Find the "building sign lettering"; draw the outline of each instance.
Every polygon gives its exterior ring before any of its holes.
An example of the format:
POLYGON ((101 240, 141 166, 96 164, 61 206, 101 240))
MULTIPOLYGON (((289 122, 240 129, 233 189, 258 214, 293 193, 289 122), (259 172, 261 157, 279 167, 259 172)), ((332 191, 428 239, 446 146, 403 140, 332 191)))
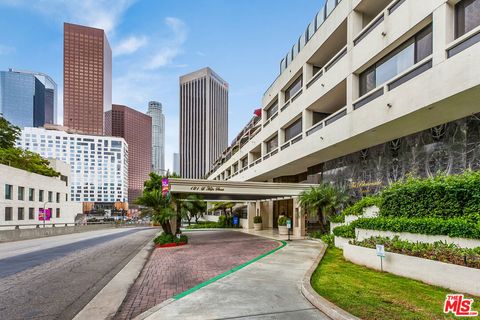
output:
POLYGON ((192 186, 190 189, 190 190, 195 191, 207 191, 212 192, 217 191, 221 192, 224 191, 224 188, 220 187, 204 186, 192 186))

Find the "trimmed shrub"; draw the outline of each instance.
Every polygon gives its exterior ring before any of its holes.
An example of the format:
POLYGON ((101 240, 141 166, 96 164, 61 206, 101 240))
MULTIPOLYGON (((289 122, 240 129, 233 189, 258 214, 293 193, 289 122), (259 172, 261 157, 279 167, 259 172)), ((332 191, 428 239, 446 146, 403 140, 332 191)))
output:
POLYGON ((285 216, 281 217, 278 220, 278 225, 281 226, 286 226, 287 224, 287 220, 289 219, 285 216))
POLYGON ((225 216, 221 215, 223 216, 219 216, 218 225, 219 228, 228 228, 233 226, 233 217, 225 216))
MULTIPOLYGON (((363 209, 368 207, 375 206, 380 207, 381 202, 381 198, 377 196, 366 196, 351 206, 350 206, 343 210, 342 214, 343 216, 348 215, 354 215, 359 216, 363 214, 363 209)), ((338 221, 340 222, 344 222, 344 220, 342 221, 338 221)))
POLYGON ((343 226, 335 227, 337 228, 333 229, 333 234, 338 237, 351 238, 355 238, 355 227, 353 222, 352 224, 343 226))
POLYGON ((332 216, 329 217, 329 221, 333 223, 341 223, 345 222, 345 215, 341 214, 340 215, 336 215, 332 216))
POLYGON ((413 178, 409 178, 403 181, 395 183, 386 188, 381 194, 382 200, 380 210, 380 216, 417 218, 430 217, 448 219, 462 217, 475 222, 480 222, 480 172, 467 171, 459 175, 439 175, 433 178, 423 179, 413 178))
POLYGON ((449 219, 433 218, 400 218, 378 217, 379 218, 361 219, 353 222, 352 225, 357 228, 396 232, 405 232, 430 235, 443 235, 453 237, 480 239, 480 223, 475 224, 470 221, 460 218, 449 219))
POLYGON ((330 246, 333 246, 334 244, 334 235, 329 234, 327 235, 322 235, 320 239, 326 244, 330 246))
POLYGON ((254 216, 254 223, 262 223, 262 217, 260 216, 254 216))
POLYGON ((175 236, 170 234, 166 234, 163 232, 153 240, 156 245, 161 245, 173 243, 178 243, 183 242, 188 243, 188 238, 187 236, 183 234, 178 238, 175 236))

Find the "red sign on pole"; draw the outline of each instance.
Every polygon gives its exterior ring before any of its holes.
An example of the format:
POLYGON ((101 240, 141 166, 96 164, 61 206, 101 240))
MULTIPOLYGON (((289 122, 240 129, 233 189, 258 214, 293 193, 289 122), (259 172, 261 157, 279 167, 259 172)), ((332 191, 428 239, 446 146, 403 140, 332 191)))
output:
POLYGON ((40 208, 39 211, 39 220, 42 221, 50 221, 51 219, 51 211, 50 209, 46 209, 40 208))
POLYGON ((169 179, 167 178, 163 178, 162 181, 162 196, 165 197, 168 195, 169 191, 169 179))

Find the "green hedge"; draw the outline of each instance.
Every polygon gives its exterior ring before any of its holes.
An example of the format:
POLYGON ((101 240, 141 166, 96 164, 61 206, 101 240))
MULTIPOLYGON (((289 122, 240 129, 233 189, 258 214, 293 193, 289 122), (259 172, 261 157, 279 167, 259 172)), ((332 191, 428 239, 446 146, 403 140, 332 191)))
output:
POLYGON ((338 237, 351 238, 355 238, 355 228, 354 223, 349 224, 351 225, 340 226, 333 229, 333 234, 338 237))
POLYGON ((351 225, 358 228, 376 230, 396 232, 405 232, 432 235, 444 235, 452 237, 470 238, 475 239, 480 239, 480 223, 475 224, 467 220, 459 218, 450 219, 430 218, 407 218, 403 217, 399 218, 379 217, 378 218, 362 219, 353 222, 351 225))
POLYGON ((184 243, 188 243, 188 237, 185 235, 184 234, 180 235, 180 239, 175 236, 170 234, 166 234, 163 232, 153 240, 155 244, 160 245, 168 244, 173 243, 180 243, 180 242, 184 243))
POLYGON ((380 206, 381 200, 381 198, 377 196, 366 196, 351 206, 346 208, 347 209, 343 210, 342 215, 354 215, 359 216, 363 214, 363 209, 368 207, 375 206, 380 206))
POLYGON ((381 194, 382 200, 380 211, 380 216, 418 218, 429 217, 448 219, 459 217, 463 217, 475 222, 480 222, 480 172, 467 171, 459 175, 439 175, 434 178, 425 179, 409 178, 404 181, 395 183, 386 188, 381 194))

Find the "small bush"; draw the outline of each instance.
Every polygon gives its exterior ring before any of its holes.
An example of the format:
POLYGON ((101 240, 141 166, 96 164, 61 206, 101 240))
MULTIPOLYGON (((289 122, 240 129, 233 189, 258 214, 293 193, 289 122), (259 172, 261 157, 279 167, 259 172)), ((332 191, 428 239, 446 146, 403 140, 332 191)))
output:
POLYGON ((232 226, 233 224, 233 219, 234 218, 225 216, 221 215, 223 216, 219 216, 219 218, 218 222, 219 228, 227 228, 232 226))
POLYGON ((163 232, 153 240, 156 245, 161 245, 174 243, 178 243, 183 242, 188 243, 188 237, 185 235, 184 234, 180 235, 180 239, 175 236, 171 234, 167 234, 163 232))
POLYGON ((308 236, 312 238, 318 239, 322 239, 321 238, 324 234, 322 232, 318 231, 315 231, 308 234, 308 236))
MULTIPOLYGON (((363 209, 368 207, 375 206, 380 207, 381 199, 380 197, 376 196, 366 196, 351 206, 346 208, 342 213, 343 216, 348 215, 354 215, 359 216, 363 214, 363 209)), ((342 221, 338 221, 340 222, 344 222, 344 220, 342 221)))
POLYGON ((281 226, 286 226, 287 224, 288 218, 285 216, 281 217, 278 220, 278 225, 281 226))
POLYGON ((341 223, 345 222, 345 215, 341 214, 340 215, 336 215, 332 216, 329 217, 329 221, 333 223, 341 223))
POLYGON ((329 234, 327 235, 323 235, 321 238, 321 240, 325 243, 330 246, 334 245, 334 235, 329 234))
POLYGON ((254 223, 262 223, 262 217, 260 216, 255 216, 254 219, 254 223))
POLYGON ((398 236, 392 239, 379 237, 374 237, 361 241, 353 241, 352 244, 360 246, 375 249, 377 244, 383 244, 385 247, 385 251, 413 256, 433 260, 475 268, 480 268, 480 247, 473 249, 460 248, 453 244, 448 244, 440 242, 436 242, 432 244, 424 243, 415 243, 399 240, 398 236))
POLYGON ((405 232, 432 235, 442 235, 454 237, 480 239, 480 223, 475 224, 465 219, 459 218, 450 219, 430 218, 408 218, 402 217, 398 218, 382 217, 366 219, 360 219, 352 223, 353 226, 358 228, 376 230, 396 232, 405 232))
POLYGON ((340 226, 333 229, 333 234, 338 237, 351 238, 355 238, 355 228, 354 223, 349 224, 351 225, 340 226))
POLYGON ((217 222, 209 221, 200 221, 196 224, 194 224, 186 227, 186 229, 198 229, 215 228, 219 228, 219 226, 217 222))

